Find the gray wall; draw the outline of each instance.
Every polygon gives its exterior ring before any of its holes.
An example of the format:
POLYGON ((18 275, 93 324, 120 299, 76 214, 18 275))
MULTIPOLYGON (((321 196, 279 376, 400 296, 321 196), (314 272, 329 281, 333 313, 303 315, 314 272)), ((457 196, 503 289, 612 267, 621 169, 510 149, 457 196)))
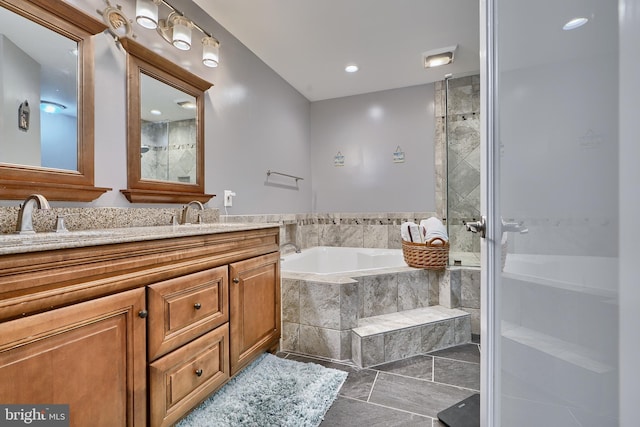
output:
MULTIPOLYGON (((434 85, 426 85, 319 102, 312 104, 190 0, 176 0, 174 5, 221 41, 221 59, 219 68, 211 69, 201 65, 198 42, 189 52, 179 51, 160 39, 156 32, 131 24, 137 41, 212 83, 205 100, 205 192, 218 195, 207 204, 224 214, 223 190, 233 190, 237 195, 227 213, 231 215, 249 214, 302 213, 325 211, 354 212, 391 212, 434 211, 434 85), (333 166, 333 157, 339 149, 348 156, 346 165, 340 169, 333 166), (398 144, 406 154, 405 163, 393 163, 392 156, 398 144), (305 178, 299 181, 273 175, 267 179, 267 169, 305 178)), ((114 188, 90 204, 60 202, 55 205, 132 207, 143 206, 129 203, 119 191, 126 188, 126 54, 107 33, 95 36, 96 85, 95 90, 95 185, 114 188)), ((70 0, 73 5, 101 19, 95 10, 103 10, 106 6, 103 0, 70 0)), ((134 0, 120 3, 126 16, 135 17, 134 0)), ((1 204, 14 205, 14 201, 2 201, 1 204)), ((199 38, 194 31, 194 42, 199 38)))
POLYGON ((40 137, 40 66, 7 37, 0 34, 0 63, 2 67, 0 74, 0 98, 3 102, 0 106, 0 127, 2 131, 0 135, 0 162, 37 166, 41 166, 40 137), (18 128, 18 112, 20 104, 26 100, 28 101, 30 112, 30 122, 27 132, 18 128))
POLYGON ((311 142, 313 185, 313 208, 315 212, 384 212, 435 211, 434 120, 434 84, 417 86, 311 103, 311 142), (394 163, 393 155, 398 145, 405 154, 405 163, 394 163), (339 151, 344 157, 344 166, 334 166, 334 158, 339 151))
MULTIPOLYGON (((195 74, 212 82, 214 86, 207 91, 205 102, 205 192, 218 195, 208 203, 209 207, 220 208, 223 213, 222 198, 225 188, 237 192, 233 207, 228 209, 228 214, 240 214, 286 212, 309 212, 311 208, 311 186, 309 140, 309 102, 230 34, 208 17, 193 2, 177 1, 173 5, 216 36, 221 42, 220 67, 213 69, 200 65, 200 47, 196 42, 190 52, 179 51, 161 40, 157 33, 133 24, 136 40, 167 57, 195 74), (277 170, 304 177, 297 190, 265 185, 267 169, 277 170)), ((96 156, 95 177, 96 185, 114 188, 91 204, 97 206, 138 206, 127 201, 118 190, 126 188, 126 53, 118 48, 110 36, 100 33, 95 37, 96 51, 96 128, 95 147, 96 156)), ((85 1, 75 0, 74 4, 89 13, 106 8, 104 2, 95 0, 85 1)), ((133 19, 135 2, 122 2, 124 12, 133 19)), ((193 41, 199 36, 194 32, 193 41)))

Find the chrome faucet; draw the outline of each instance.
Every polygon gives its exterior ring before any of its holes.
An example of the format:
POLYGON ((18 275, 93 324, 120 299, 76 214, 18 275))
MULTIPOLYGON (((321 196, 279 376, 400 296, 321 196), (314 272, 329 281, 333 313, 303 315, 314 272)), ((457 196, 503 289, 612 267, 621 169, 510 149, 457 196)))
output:
POLYGON ((35 233, 33 226, 33 214, 34 208, 43 209, 49 209, 51 208, 47 200, 44 196, 37 194, 32 194, 26 198, 24 202, 20 206, 17 222, 16 233, 23 234, 30 234, 35 233))
POLYGON ((292 246, 294 249, 296 254, 297 253, 301 253, 301 251, 299 247, 295 244, 292 242, 288 242, 286 243, 281 245, 280 248, 281 250, 286 247, 288 246, 292 246))
MULTIPOLYGON (((187 204, 188 205, 183 206, 181 217, 180 224, 190 224, 189 220, 188 222, 188 217, 190 209, 192 205, 198 207, 200 211, 204 211, 204 207, 202 203, 198 201, 192 201, 187 204)), ((201 217, 199 214, 198 219, 198 223, 202 222, 201 221, 201 217)))

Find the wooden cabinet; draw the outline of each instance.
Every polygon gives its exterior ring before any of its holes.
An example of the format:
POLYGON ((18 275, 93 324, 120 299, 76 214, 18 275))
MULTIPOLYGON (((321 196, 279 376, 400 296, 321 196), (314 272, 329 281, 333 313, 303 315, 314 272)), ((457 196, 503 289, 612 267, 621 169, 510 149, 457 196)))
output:
POLYGON ((89 246, 0 255, 0 404, 70 404, 71 426, 164 426, 173 424, 219 388, 263 351, 276 349, 280 335, 279 227, 260 228, 89 246))
POLYGON ((145 320, 138 315, 145 307, 144 289, 137 289, 12 321, 0 323, 0 401, 4 404, 69 404, 70 426, 141 426, 145 424, 146 403, 145 320))
POLYGON ((248 364, 259 354, 268 349, 275 349, 279 342, 281 325, 279 252, 266 255, 231 264, 230 269, 230 311, 231 353, 230 358, 232 376, 248 364))
POLYGON ((150 426, 166 426, 174 423, 200 401, 204 399, 229 379, 229 350, 228 269, 226 265, 172 279, 149 286, 147 291, 149 311, 148 338, 150 417, 150 426))

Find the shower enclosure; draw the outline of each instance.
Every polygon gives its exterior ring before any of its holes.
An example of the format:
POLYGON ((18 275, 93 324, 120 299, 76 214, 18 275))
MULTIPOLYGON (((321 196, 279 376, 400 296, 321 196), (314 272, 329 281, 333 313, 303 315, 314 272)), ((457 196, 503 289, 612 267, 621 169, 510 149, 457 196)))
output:
POLYGON ((480 75, 472 75, 461 77, 448 77, 436 84, 436 120, 437 124, 436 145, 438 164, 441 175, 438 181, 438 215, 445 219, 450 240, 450 263, 468 266, 480 266, 480 237, 466 230, 465 223, 478 221, 480 216, 480 75))

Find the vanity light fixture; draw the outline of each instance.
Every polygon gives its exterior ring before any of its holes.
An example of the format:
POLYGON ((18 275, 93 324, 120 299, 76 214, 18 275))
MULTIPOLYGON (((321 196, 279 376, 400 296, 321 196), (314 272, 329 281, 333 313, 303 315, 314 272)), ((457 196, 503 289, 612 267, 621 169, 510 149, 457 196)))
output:
POLYGON ((158 6, 161 0, 136 0, 136 22, 145 28, 150 29, 156 29, 158 25, 158 6))
POLYGON ((454 55, 457 45, 448 47, 434 50, 423 53, 424 68, 431 68, 435 67, 449 64, 454 61, 454 55))
POLYGON ((202 48, 202 61, 205 66, 213 68, 218 66, 219 62, 219 41, 197 24, 171 5, 165 0, 136 0, 136 22, 145 28, 151 29, 155 29, 164 40, 181 50, 190 50, 192 43, 192 30, 194 29, 200 32, 204 36, 201 40, 202 48), (167 17, 163 19, 159 19, 158 8, 160 4, 171 10, 167 17))
POLYGON ((65 105, 51 101, 41 100, 40 105, 41 110, 47 113, 60 113, 66 109, 67 108, 65 105))

